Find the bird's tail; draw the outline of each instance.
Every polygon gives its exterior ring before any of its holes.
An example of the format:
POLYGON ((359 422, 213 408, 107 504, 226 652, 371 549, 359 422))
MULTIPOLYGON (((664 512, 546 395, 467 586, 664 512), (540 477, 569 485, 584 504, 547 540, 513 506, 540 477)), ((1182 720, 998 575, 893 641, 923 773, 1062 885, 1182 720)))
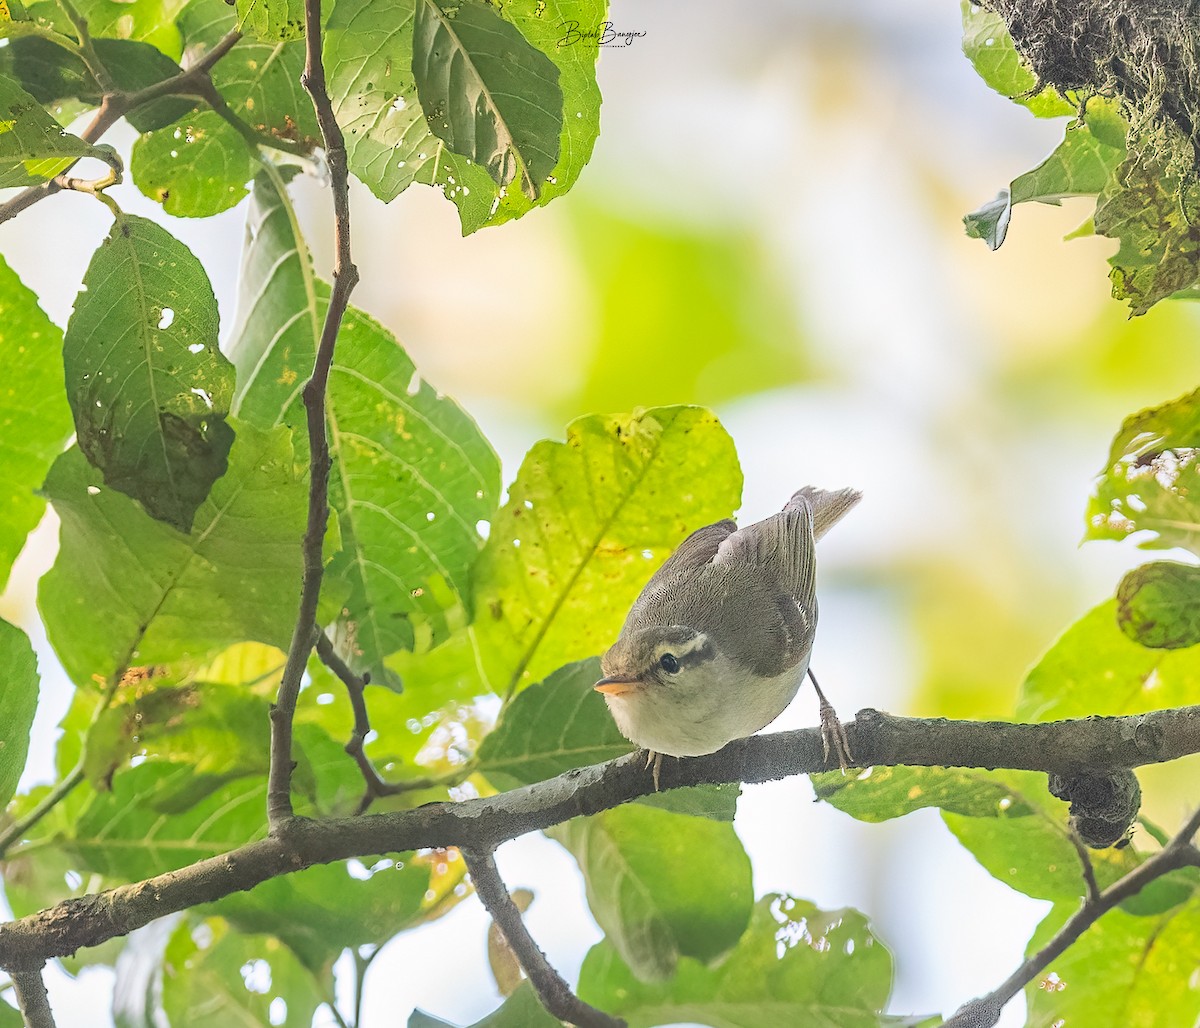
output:
POLYGON ((795 509, 802 504, 807 505, 812 513, 814 539, 818 540, 852 508, 861 500, 861 492, 851 488, 828 491, 812 486, 806 486, 795 492, 783 510, 795 509))

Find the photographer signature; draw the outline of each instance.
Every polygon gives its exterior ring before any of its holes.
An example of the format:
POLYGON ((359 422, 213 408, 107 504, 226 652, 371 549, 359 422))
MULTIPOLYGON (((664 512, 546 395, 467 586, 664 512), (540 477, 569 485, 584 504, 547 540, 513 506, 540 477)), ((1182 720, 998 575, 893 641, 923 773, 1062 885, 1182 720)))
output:
POLYGON ((564 33, 556 45, 560 48, 582 42, 594 42, 599 46, 630 46, 634 39, 645 37, 647 33, 643 31, 617 31, 611 21, 603 21, 593 28, 581 28, 579 21, 566 21, 562 26, 564 33))

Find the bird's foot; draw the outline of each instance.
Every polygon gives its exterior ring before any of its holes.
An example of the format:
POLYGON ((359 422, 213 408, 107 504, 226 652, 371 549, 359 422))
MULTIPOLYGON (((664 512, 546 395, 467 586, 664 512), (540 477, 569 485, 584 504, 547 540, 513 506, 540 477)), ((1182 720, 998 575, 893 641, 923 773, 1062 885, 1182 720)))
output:
POLYGON ((846 732, 832 705, 827 700, 810 668, 807 673, 812 682, 818 697, 824 760, 828 766, 831 750, 835 753, 843 775, 854 764, 846 732))
POLYGON ((647 749, 647 759, 645 767, 650 768, 653 764, 653 770, 652 775, 655 793, 659 792, 660 774, 663 754, 647 749))

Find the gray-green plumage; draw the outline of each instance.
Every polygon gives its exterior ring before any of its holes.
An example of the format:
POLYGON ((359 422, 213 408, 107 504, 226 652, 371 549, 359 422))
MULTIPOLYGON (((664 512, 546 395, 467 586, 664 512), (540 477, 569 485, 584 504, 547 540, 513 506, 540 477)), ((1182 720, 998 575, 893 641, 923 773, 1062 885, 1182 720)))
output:
POLYGON ((797 492, 780 513, 740 529, 731 519, 707 526, 691 534, 651 579, 631 609, 617 641, 601 659, 606 678, 600 684, 619 727, 633 741, 657 752, 682 755, 713 752, 732 739, 751 734, 774 719, 794 696, 807 669, 817 622, 815 542, 861 498, 856 490, 825 491, 808 487, 797 492))

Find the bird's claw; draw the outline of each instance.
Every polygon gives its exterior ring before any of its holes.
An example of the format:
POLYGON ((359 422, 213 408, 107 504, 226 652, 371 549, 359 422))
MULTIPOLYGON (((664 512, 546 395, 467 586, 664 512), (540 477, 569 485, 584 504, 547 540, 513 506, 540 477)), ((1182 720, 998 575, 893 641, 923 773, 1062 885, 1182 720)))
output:
POLYGON ((821 732, 825 764, 828 765, 831 751, 836 755, 840 768, 843 774, 854 765, 846 731, 832 706, 822 698, 820 705, 821 732))
POLYGON ((650 768, 653 764, 653 770, 652 774, 654 789, 655 793, 659 792, 660 776, 662 758, 662 754, 651 750, 647 750, 647 758, 645 768, 650 768))

